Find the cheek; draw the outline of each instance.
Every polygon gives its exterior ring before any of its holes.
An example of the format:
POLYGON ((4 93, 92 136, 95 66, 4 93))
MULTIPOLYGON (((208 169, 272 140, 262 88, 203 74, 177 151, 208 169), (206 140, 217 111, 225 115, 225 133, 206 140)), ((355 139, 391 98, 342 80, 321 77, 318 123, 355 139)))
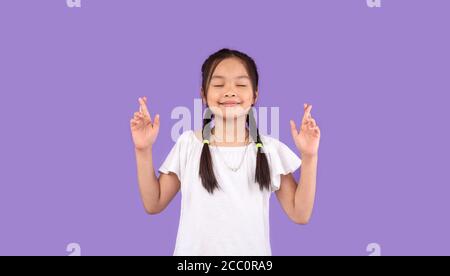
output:
POLYGON ((210 98, 209 96, 209 101, 213 103, 217 103, 220 99, 220 97, 213 95, 212 94, 210 98))
POLYGON ((207 101, 210 105, 211 104, 218 102, 220 98, 219 95, 219 94, 216 90, 212 89, 211 88, 208 92, 207 97, 207 101))
POLYGON ((245 91, 245 92, 241 94, 241 96, 242 94, 241 99, 244 101, 251 104, 252 103, 254 98, 253 93, 253 91, 251 90, 249 91, 245 91))

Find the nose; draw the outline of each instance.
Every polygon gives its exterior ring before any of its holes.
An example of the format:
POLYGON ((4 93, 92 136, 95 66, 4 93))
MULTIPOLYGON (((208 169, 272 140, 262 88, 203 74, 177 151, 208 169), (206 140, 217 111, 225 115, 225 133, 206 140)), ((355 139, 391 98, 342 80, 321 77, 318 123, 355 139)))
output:
POLYGON ((230 92, 232 91, 228 92, 225 94, 225 97, 235 97, 236 95, 236 93, 234 92, 230 92))

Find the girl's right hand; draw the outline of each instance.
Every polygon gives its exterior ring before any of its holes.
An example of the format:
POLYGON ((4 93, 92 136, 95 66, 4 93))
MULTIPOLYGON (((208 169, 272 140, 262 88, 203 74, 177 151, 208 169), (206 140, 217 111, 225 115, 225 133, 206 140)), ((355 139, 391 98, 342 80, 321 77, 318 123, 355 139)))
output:
POLYGON ((146 104, 148 98, 144 97, 138 99, 140 105, 139 112, 134 112, 134 117, 130 120, 130 124, 133 141, 136 149, 139 150, 144 150, 149 149, 153 145, 156 140, 159 130, 160 121, 158 113, 155 118, 153 123, 146 104))

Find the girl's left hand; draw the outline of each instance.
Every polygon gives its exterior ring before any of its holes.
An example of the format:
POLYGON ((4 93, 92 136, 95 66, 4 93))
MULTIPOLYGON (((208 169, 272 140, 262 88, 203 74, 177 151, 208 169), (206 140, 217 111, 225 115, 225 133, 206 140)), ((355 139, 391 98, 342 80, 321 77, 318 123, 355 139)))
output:
POLYGON ((318 152, 320 137, 320 130, 314 119, 312 118, 311 113, 312 105, 304 104, 304 115, 301 123, 300 132, 297 131, 296 125, 294 121, 290 119, 292 137, 296 145, 302 156, 302 158, 307 157, 312 157, 317 156, 318 152))

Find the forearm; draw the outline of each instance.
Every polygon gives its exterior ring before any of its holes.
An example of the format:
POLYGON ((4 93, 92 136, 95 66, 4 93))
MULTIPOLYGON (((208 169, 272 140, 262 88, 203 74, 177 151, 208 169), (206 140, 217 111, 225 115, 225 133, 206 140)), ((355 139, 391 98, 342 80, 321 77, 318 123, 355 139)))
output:
POLYGON ((144 207, 147 212, 152 213, 158 208, 158 204, 160 195, 160 186, 158 178, 156 176, 154 169, 152 155, 152 147, 146 150, 139 150, 135 149, 136 158, 137 166, 137 172, 139 188, 144 207))
POLYGON ((305 157, 302 159, 300 180, 296 188, 294 206, 295 204, 295 211, 298 215, 301 221, 308 222, 311 216, 314 203, 316 187, 317 166, 318 160, 318 156, 316 155, 311 157, 305 157))

